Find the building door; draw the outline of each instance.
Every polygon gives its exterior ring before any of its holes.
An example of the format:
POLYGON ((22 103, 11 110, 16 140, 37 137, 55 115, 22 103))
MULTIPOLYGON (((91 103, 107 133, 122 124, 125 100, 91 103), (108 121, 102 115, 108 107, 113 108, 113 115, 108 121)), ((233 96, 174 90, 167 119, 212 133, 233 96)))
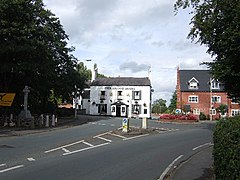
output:
POLYGON ((117 105, 116 108, 116 117, 121 117, 121 105, 117 105))

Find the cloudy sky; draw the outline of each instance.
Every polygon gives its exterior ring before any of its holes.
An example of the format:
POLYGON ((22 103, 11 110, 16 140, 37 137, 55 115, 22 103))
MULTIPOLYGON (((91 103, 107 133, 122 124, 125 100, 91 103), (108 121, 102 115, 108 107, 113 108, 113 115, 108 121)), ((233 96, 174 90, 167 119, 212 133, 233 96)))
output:
POLYGON ((84 63, 88 68, 92 68, 94 63, 98 64, 99 73, 113 77, 119 76, 138 77, 144 77, 148 76, 148 70, 151 66, 152 78, 152 85, 154 90, 153 99, 163 98, 169 102, 176 87, 176 70, 178 65, 182 69, 204 69, 204 66, 199 66, 199 63, 205 61, 211 61, 211 57, 206 52, 206 47, 191 42, 187 37, 191 26, 189 25, 191 17, 188 11, 181 10, 175 17, 173 6, 176 0, 70 0, 66 1, 60 0, 43 0, 46 8, 52 11, 60 20, 66 32, 69 36, 69 46, 74 46, 76 49, 74 53, 75 57, 83 61, 90 58, 93 61, 84 63))

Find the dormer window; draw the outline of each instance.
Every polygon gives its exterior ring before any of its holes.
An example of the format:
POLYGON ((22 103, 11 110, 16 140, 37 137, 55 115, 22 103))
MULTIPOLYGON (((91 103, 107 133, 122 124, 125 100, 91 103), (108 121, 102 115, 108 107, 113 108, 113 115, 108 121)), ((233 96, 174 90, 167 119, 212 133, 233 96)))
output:
POLYGON ((220 89, 220 84, 218 80, 213 79, 211 82, 211 89, 220 89))
POLYGON ((191 89, 198 89, 199 83, 197 79, 193 77, 192 79, 188 81, 188 88, 191 89))

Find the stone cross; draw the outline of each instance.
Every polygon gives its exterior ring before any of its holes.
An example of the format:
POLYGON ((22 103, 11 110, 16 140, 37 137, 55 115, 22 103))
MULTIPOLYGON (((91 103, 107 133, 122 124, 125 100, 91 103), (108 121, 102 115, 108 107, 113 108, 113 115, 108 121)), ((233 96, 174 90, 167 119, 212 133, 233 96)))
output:
POLYGON ((30 91, 28 87, 29 86, 25 86, 24 90, 23 88, 24 98, 24 111, 27 112, 28 100, 28 94, 30 91))

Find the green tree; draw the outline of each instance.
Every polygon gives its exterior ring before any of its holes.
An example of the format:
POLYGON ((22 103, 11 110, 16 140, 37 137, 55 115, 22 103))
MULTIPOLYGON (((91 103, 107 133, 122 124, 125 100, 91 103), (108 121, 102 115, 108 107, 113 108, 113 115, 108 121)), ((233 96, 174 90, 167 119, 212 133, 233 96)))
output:
POLYGON ((172 98, 170 100, 170 105, 168 107, 169 112, 172 112, 176 109, 177 105, 177 97, 176 90, 175 90, 172 95, 172 98))
POLYGON ((152 108, 152 112, 155 113, 159 113, 157 114, 163 113, 167 110, 166 101, 167 100, 164 100, 162 98, 155 100, 153 103, 152 108))
POLYGON ((48 106, 48 104, 55 100, 50 100, 50 97, 58 98, 56 97, 70 98, 75 84, 81 84, 83 81, 75 69, 76 64, 76 60, 71 53, 74 49, 66 47, 68 38, 58 18, 52 13, 49 10, 45 9, 42 0, 0 0, 0 59, 1 63, 0 70, 0 90, 3 92, 15 92, 16 96, 14 106, 19 108, 23 101, 23 95, 22 90, 26 84, 29 86, 31 91, 29 95, 29 100, 30 110, 38 110, 48 106))
POLYGON ((240 100, 240 70, 239 66, 240 48, 240 0, 202 0, 204 1, 196 0, 176 0, 175 7, 176 13, 180 7, 181 8, 185 9, 191 6, 192 10, 193 17, 191 21, 192 27, 188 37, 189 38, 207 46, 208 48, 208 53, 211 54, 215 61, 208 63, 206 63, 212 71, 214 77, 222 82, 227 92, 230 97, 234 97, 240 100))

